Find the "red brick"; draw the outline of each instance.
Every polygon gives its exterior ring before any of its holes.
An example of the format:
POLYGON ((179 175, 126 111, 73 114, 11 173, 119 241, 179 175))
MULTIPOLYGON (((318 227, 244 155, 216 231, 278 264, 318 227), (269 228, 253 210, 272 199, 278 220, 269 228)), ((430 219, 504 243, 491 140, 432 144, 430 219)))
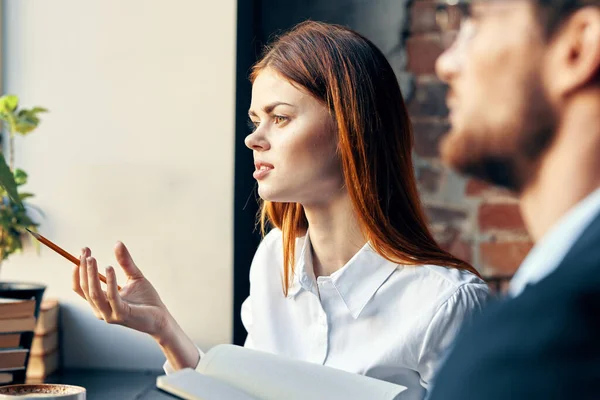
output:
POLYGON ((482 232, 488 231, 496 229, 501 230, 524 230, 524 223, 521 216, 519 208, 517 204, 505 204, 507 203, 493 204, 485 203, 480 206, 479 210, 478 221, 479 227, 482 232))
POLYGON ((472 254, 472 248, 471 244, 461 239, 457 239, 452 242, 443 246, 443 248, 454 256, 458 258, 471 264, 473 259, 472 254))
POLYGON ((532 243, 528 241, 520 242, 493 242, 480 244, 480 254, 483 267, 488 271, 493 271, 493 275, 510 275, 514 274, 532 247, 532 243))
POLYGON ((431 228, 432 235, 441 248, 458 258, 471 263, 473 259, 473 250, 472 246, 469 242, 462 239, 462 234, 460 226, 457 224, 446 224, 442 229, 439 225, 431 228))
POLYGON ((406 47, 408 58, 408 70, 417 75, 431 75, 435 74, 435 62, 444 49, 444 45, 442 39, 439 34, 427 34, 423 35, 415 35, 406 40, 406 47))
POLYGON ((446 121, 424 121, 414 120, 413 125, 413 130, 415 141, 415 152, 422 157, 439 157, 439 147, 440 139, 449 131, 450 127, 446 121))
POLYGON ((410 26, 410 31, 412 34, 430 32, 439 32, 439 27, 436 21, 436 1, 425 0, 427 1, 421 1, 414 3, 411 9, 410 26))
POLYGON ((494 187, 480 180, 474 179, 469 179, 466 186, 465 193, 468 196, 480 196, 485 193, 493 189, 494 187))
POLYGON ((479 197, 489 197, 498 195, 509 196, 513 196, 513 193, 506 189, 497 186, 493 186, 484 182, 480 180, 474 179, 469 179, 466 186, 465 192, 466 196, 479 197))
POLYGON ((433 80, 429 81, 417 81, 414 94, 408 105, 408 110, 412 118, 417 117, 429 117, 433 116, 440 117, 445 117, 448 113, 448 109, 446 103, 447 85, 438 80, 433 80))

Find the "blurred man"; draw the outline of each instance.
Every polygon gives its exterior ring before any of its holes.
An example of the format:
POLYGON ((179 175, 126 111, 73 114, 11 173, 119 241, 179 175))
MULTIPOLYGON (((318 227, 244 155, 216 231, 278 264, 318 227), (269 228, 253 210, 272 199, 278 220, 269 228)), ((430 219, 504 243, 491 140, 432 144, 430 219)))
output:
POLYGON ((484 315, 462 333, 437 378, 431 398, 436 400, 469 399, 600 399, 600 0, 475 0, 446 7, 447 14, 439 14, 443 23, 461 19, 458 37, 437 61, 437 74, 449 85, 448 100, 451 129, 442 146, 442 155, 446 163, 459 171, 511 189, 519 195, 522 214, 528 230, 536 244, 511 282, 510 299, 491 306, 484 315))

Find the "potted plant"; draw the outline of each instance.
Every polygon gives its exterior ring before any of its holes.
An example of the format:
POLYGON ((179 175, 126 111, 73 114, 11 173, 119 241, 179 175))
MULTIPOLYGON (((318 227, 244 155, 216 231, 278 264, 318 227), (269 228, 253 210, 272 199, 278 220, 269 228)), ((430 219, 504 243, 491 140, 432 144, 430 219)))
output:
MULTIPOLYGON (((22 251, 24 237, 28 235, 27 230, 37 231, 38 224, 29 216, 24 200, 33 197, 32 193, 22 192, 21 187, 27 183, 27 174, 23 170, 15 168, 14 139, 17 134, 25 136, 35 130, 40 121, 38 115, 48 110, 37 106, 31 109, 19 108, 19 98, 13 94, 0 97, 0 119, 4 124, 5 129, 9 134, 9 160, 8 164, 4 155, 0 150, 0 264, 13 254, 22 251)), ((19 282, 6 282, 0 280, 0 297, 27 298, 35 297, 36 301, 35 317, 37 318, 45 286, 38 284, 19 282)))

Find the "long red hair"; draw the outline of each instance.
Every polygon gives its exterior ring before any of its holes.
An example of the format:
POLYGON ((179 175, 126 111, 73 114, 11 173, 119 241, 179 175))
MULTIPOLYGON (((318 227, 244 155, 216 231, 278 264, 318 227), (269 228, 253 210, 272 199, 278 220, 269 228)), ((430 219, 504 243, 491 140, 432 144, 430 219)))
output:
MULTIPOLYGON (((468 270, 479 275, 472 266, 441 249, 430 234, 418 195, 412 160, 413 139, 410 121, 394 71, 381 51, 370 41, 356 32, 338 25, 310 21, 299 24, 266 48, 265 56, 253 67, 250 78, 252 82, 266 67, 274 70, 295 85, 299 85, 327 106, 335 120, 339 141, 338 150, 342 164, 345 183, 363 232, 373 249, 389 261, 408 265, 431 264, 468 270)), ((262 201, 260 215, 260 224, 264 236, 269 225, 279 228, 283 234, 284 273, 283 288, 286 296, 294 273, 295 239, 305 234, 309 226, 302 204, 262 201)))

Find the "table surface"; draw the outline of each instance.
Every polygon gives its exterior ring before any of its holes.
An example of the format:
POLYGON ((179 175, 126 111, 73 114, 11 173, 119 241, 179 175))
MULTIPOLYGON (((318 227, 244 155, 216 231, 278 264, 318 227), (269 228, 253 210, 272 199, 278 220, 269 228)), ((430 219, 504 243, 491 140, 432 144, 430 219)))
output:
POLYGON ((178 398, 156 388, 156 377, 163 374, 162 372, 103 370, 88 370, 82 369, 72 370, 66 369, 59 374, 46 378, 45 383, 58 383, 75 385, 85 387, 87 392, 86 400, 173 400, 178 398))

